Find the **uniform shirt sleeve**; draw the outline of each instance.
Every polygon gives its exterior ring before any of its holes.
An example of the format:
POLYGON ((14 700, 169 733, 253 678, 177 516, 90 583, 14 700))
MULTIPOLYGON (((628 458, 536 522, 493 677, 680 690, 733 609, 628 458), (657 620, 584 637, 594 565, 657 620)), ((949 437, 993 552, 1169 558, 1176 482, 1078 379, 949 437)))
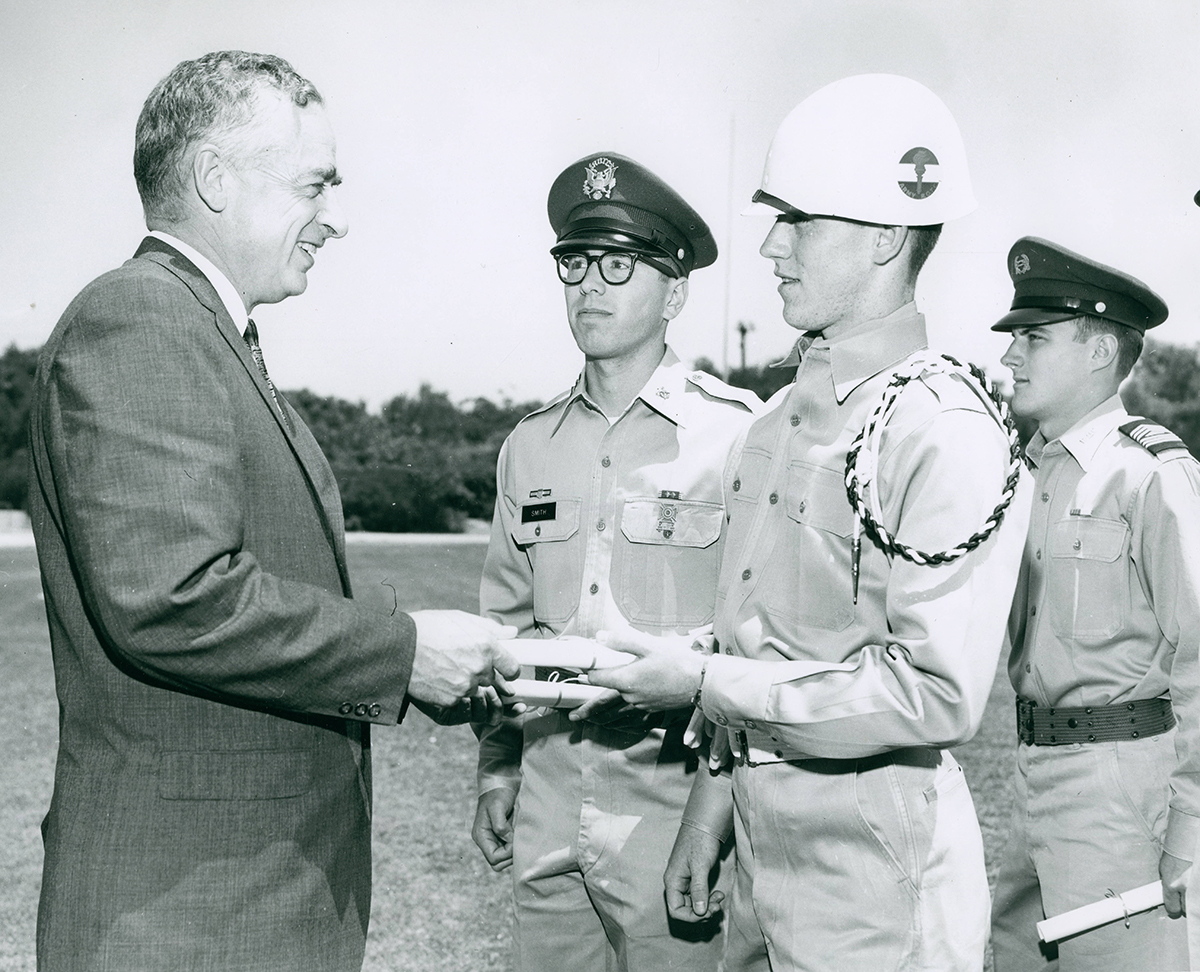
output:
POLYGON ((1177 764, 1171 778, 1171 799, 1164 849, 1173 856, 1192 861, 1200 831, 1200 466, 1190 459, 1163 462, 1144 482, 1131 519, 1133 530, 1132 546, 1138 577, 1149 596, 1156 618, 1165 638, 1176 647, 1170 673, 1170 694, 1177 721, 1176 744, 1177 764))
MULTIPOLYGON (((700 703, 706 715, 731 729, 762 729, 788 751, 833 758, 857 758, 904 746, 953 745, 970 738, 978 729, 994 679, 1027 529, 1031 489, 1024 476, 998 530, 972 552, 948 564, 923 567, 896 556, 885 576, 886 630, 843 661, 758 659, 724 654, 711 658, 700 703)), ((981 410, 957 408, 939 412, 892 443, 885 442, 880 466, 881 496, 885 525, 901 541, 926 553, 951 549, 978 530, 999 499, 1010 461, 1006 437, 994 420, 981 410)), ((779 645, 782 655, 794 657, 798 652, 779 645)), ((879 597, 865 587, 859 595, 879 597)), ((864 533, 864 548, 872 542, 864 533)))
MULTIPOLYGON (((533 632, 533 574, 530 560, 513 539, 513 523, 520 506, 512 495, 511 453, 510 440, 506 440, 500 452, 497 467, 497 496, 490 538, 480 587, 480 611, 483 616, 518 629, 518 637, 529 637, 533 632)), ((477 771, 478 794, 501 787, 519 790, 523 738, 519 718, 504 719, 498 726, 481 725, 474 727, 480 741, 477 771)))

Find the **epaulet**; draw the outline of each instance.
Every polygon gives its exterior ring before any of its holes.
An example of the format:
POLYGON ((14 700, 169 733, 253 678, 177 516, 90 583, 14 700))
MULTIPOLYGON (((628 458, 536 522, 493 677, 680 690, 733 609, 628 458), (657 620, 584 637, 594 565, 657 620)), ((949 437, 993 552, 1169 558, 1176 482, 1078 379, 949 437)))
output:
POLYGON ((687 380, 701 389, 707 394, 713 397, 742 404, 751 412, 756 414, 762 411, 763 404, 760 398, 751 390, 731 385, 718 378, 703 371, 693 370, 687 374, 687 380))
POLYGON ((1119 431, 1156 457, 1165 461, 1185 454, 1190 455, 1187 445, 1167 428, 1140 417, 1136 417, 1119 427, 1119 431))
POLYGON ((523 422, 535 416, 539 415, 548 411, 560 404, 571 394, 572 389, 569 389, 559 394, 541 406, 535 409, 523 417, 519 422, 523 422))

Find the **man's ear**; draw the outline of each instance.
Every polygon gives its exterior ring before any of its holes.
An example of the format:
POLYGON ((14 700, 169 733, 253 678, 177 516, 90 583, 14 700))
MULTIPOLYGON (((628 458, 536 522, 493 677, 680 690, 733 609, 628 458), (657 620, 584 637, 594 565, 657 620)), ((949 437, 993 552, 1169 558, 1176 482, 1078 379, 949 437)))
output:
POLYGON ((879 226, 874 229, 872 255, 874 263, 882 266, 894 260, 903 250, 908 234, 908 226, 879 226))
POLYGON ((1089 360, 1092 370, 1096 371, 1115 366, 1119 356, 1119 342, 1115 335, 1108 333, 1101 333, 1093 336, 1092 350, 1089 360))
POLYGON ((209 209, 214 212, 220 212, 227 208, 231 174, 218 148, 210 142, 200 146, 193 157, 191 173, 196 193, 209 209))
POLYGON ((668 294, 663 313, 664 320, 671 320, 680 313, 686 302, 688 295, 688 278, 680 277, 672 281, 670 290, 668 294))

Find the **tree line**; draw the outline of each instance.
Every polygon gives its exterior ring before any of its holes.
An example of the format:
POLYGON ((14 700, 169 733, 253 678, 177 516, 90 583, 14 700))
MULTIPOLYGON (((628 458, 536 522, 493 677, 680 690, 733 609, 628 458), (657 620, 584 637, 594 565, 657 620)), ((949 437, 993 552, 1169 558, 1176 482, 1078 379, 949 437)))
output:
MULTIPOLYGON (((363 404, 301 390, 286 393, 327 455, 341 490, 347 529, 386 532, 459 532, 468 518, 490 519, 495 501, 495 466, 501 443, 520 419, 542 404, 536 401, 495 403, 483 396, 456 403, 446 394, 423 384, 415 396, 397 395, 374 414, 363 404)), ((1147 339, 1145 350, 1121 394, 1130 412, 1168 426, 1200 457, 1200 346, 1185 347, 1147 339)), ((39 349, 20 350, 13 344, 0 357, 0 509, 25 509, 27 499, 29 406, 39 349)), ((749 366, 731 370, 730 383, 754 390, 764 400, 793 378, 795 369, 749 366)), ((701 358, 695 366, 714 373, 713 363, 701 358)))

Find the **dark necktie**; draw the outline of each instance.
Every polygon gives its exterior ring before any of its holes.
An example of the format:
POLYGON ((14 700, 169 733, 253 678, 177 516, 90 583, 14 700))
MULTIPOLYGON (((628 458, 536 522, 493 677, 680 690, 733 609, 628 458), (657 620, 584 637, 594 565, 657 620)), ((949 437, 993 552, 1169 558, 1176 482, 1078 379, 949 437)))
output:
POLYGON ((279 401, 274 385, 266 368, 256 326, 253 320, 248 320, 247 326, 243 336, 245 342, 259 371, 268 387, 272 398, 289 431, 294 434, 295 430, 291 420, 279 401))

